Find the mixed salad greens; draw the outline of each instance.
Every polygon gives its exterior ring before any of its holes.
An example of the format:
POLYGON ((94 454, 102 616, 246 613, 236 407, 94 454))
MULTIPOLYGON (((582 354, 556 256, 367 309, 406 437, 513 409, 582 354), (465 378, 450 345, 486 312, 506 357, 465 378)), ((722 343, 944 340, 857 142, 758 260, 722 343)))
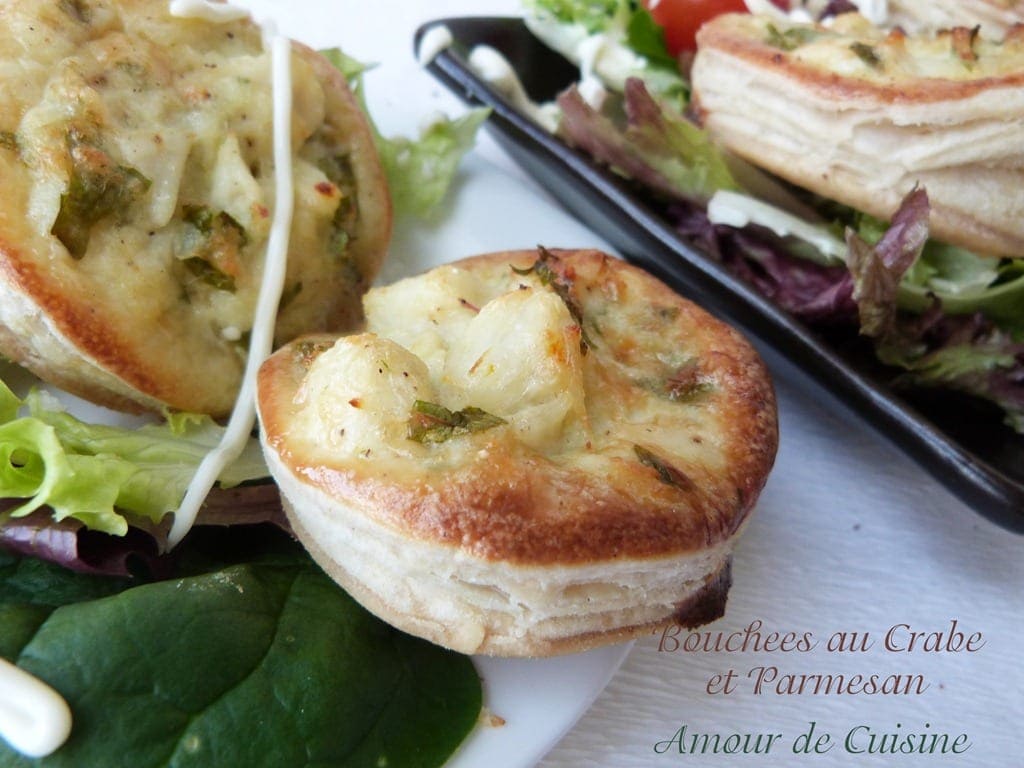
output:
POLYGON ((164 581, 79 575, 53 564, 0 551, 0 654, 53 686, 68 701, 75 718, 69 742, 51 756, 37 761, 17 754, 0 742, 0 768, 32 766, 153 768, 168 766, 405 766, 427 768, 442 765, 476 723, 481 705, 481 685, 470 660, 399 632, 373 617, 326 577, 291 539, 249 530, 202 529, 176 549, 177 575, 164 581))
MULTIPOLYGON (((632 0, 527 0, 529 27, 540 39, 581 66, 581 82, 559 96, 558 135, 652 193, 681 234, 791 313, 818 328, 857 330, 871 342, 879 360, 896 370, 893 384, 903 387, 937 387, 962 392, 995 403, 1010 428, 1024 435, 1024 258, 1014 253, 997 259, 928 238, 929 207, 925 188, 911 192, 888 223, 793 187, 719 150, 686 114, 689 88, 684 74, 689 53, 671 56, 652 11, 688 5, 688 1, 641 4, 632 0)), ((824 3, 824 14, 856 10, 852 2, 824 3)))
MULTIPOLYGON (((205 415, 167 412, 162 420, 124 428, 81 421, 45 389, 13 387, 25 372, 0 360, 0 655, 49 683, 70 703, 75 721, 71 739, 53 755, 38 761, 17 754, 0 740, 0 768, 21 766, 314 765, 434 767, 443 764, 477 723, 482 697, 480 682, 470 660, 403 634, 371 616, 329 579, 289 536, 275 485, 255 482, 269 475, 256 439, 223 474, 200 515, 200 526, 174 552, 166 553, 170 514, 177 508, 201 460, 220 443, 224 428, 205 415)), ((398 216, 428 217, 439 208, 487 110, 473 110, 458 118, 434 120, 418 139, 375 137, 398 216)), ((328 58, 345 73, 362 101, 364 66, 338 51, 327 51, 328 58)))

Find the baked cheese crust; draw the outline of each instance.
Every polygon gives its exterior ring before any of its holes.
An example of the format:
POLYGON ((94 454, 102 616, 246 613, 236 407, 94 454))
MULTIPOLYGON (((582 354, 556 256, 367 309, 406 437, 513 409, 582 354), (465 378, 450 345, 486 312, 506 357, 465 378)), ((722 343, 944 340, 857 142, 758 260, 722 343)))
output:
POLYGON ((330 574, 372 610, 403 629, 464 652, 524 656, 569 651, 643 632, 674 620, 699 624, 721 614, 732 545, 765 481, 777 448, 776 406, 768 375, 756 353, 739 334, 637 268, 597 251, 540 251, 490 254, 462 261, 367 293, 365 332, 345 337, 306 337, 279 350, 260 371, 258 401, 266 456, 298 535, 330 574))
POLYGON ((980 26, 983 33, 996 38, 1002 37, 1012 26, 1024 22, 1024 1, 1020 0, 889 0, 889 11, 892 22, 909 30, 980 26))
POLYGON ((886 220, 915 185, 926 186, 932 206, 932 233, 936 238, 986 254, 1021 255, 1024 248, 1024 30, 1010 32, 1004 41, 989 40, 971 29, 960 28, 912 36, 876 28, 857 14, 844 14, 830 27, 790 23, 749 15, 724 15, 705 25, 698 36, 698 52, 692 73, 695 101, 700 119, 716 140, 735 153, 796 184, 886 220))
MULTIPOLYGON (((0 213, 0 353, 65 388, 105 404, 129 409, 170 407, 219 415, 230 411, 240 381, 274 206, 270 53, 264 49, 259 28, 246 20, 222 23, 171 17, 166 0, 11 0, 0 4, 0 171, 6 184, 0 213)), ((312 50, 295 44, 292 57, 295 209, 290 239, 288 275, 276 331, 279 343, 304 332, 349 329, 360 321, 360 297, 377 272, 390 235, 390 202, 369 129, 342 74, 312 50)))

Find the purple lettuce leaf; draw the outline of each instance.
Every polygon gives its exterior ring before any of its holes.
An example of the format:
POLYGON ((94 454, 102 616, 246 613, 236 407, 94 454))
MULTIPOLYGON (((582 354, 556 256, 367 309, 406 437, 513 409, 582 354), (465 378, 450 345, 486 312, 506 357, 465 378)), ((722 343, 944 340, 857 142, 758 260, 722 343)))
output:
POLYGON ((711 257, 720 262, 735 276, 751 285, 761 294, 789 313, 814 326, 839 326, 856 327, 858 312, 857 305, 853 298, 854 279, 845 266, 827 266, 793 255, 782 239, 762 227, 751 226, 741 229, 711 223, 703 209, 695 206, 675 205, 668 210, 670 216, 681 235, 711 257))
POLYGON ((925 190, 915 190, 906 197, 880 240, 872 247, 855 234, 848 234, 850 267, 824 266, 793 254, 788 243, 763 228, 751 226, 741 229, 712 224, 701 207, 677 204, 667 210, 680 235, 792 315, 817 328, 836 327, 860 328, 861 333, 873 339, 877 356, 884 363, 902 371, 893 380, 893 386, 941 388, 962 392, 994 403, 1005 412, 1008 425, 1018 432, 1024 432, 1024 344, 980 313, 965 315, 946 315, 939 300, 934 298, 931 309, 920 316, 897 309, 897 291, 900 280, 916 259, 928 236, 928 202, 925 190))
POLYGON ((876 244, 870 245, 851 229, 847 229, 846 238, 848 249, 847 266, 854 279, 853 297, 858 306, 861 334, 875 338, 882 338, 891 331, 896 318, 899 286, 903 277, 920 255, 929 238, 929 224, 930 206, 927 194, 923 188, 916 188, 905 196, 893 217, 890 225, 876 244))
POLYGON ((930 310, 919 316, 901 315, 890 331, 878 342, 876 350, 881 361, 905 370, 893 383, 900 387, 938 387, 955 390, 990 401, 1004 410, 1006 423, 1017 432, 1024 433, 1024 344, 999 328, 980 313, 969 315, 946 315, 937 299, 930 310))
POLYGON ((847 13, 854 13, 859 12, 858 6, 849 0, 830 0, 818 15, 818 20, 821 21, 825 19, 847 13))
POLYGON ((568 143, 580 149, 615 172, 638 182, 651 190, 673 199, 704 203, 719 189, 736 189, 737 185, 722 156, 702 130, 672 108, 667 108, 650 94, 641 79, 631 78, 626 81, 622 99, 625 123, 591 107, 573 85, 556 100, 562 112, 558 133, 568 143))
MULTIPOLYGON (((170 519, 165 519, 161 524, 147 524, 143 519, 135 520, 125 536, 117 536, 87 529, 84 524, 71 518, 55 522, 51 509, 42 508, 25 517, 9 518, 0 524, 0 546, 16 553, 59 564, 75 572, 111 576, 131 576, 141 570, 157 578, 164 578, 174 570, 174 555, 167 553, 170 519)), ((195 524, 203 526, 225 526, 270 523, 290 533, 291 529, 283 512, 277 487, 273 482, 212 490, 195 524)), ((0 520, 5 511, 19 505, 20 499, 2 499, 0 503, 0 520)))

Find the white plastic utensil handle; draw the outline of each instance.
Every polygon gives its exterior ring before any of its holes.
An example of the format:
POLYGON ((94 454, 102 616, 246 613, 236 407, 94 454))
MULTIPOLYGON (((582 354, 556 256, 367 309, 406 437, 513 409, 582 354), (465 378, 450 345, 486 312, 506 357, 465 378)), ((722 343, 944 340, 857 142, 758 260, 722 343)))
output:
POLYGON ((70 709, 62 697, 49 686, 8 661, 0 657, 0 736, 15 750, 29 757, 40 758, 49 755, 61 746, 70 734, 72 722, 70 709))

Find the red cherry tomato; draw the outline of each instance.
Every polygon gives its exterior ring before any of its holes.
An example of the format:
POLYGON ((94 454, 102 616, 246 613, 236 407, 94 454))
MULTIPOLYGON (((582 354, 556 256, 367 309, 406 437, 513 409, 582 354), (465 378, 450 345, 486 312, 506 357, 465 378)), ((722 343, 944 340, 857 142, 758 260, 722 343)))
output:
MULTIPOLYGON (((666 44, 670 53, 675 56, 682 51, 692 51, 696 49, 695 35, 697 31, 704 22, 720 14, 731 12, 743 12, 747 10, 744 0, 643 0, 643 4, 650 12, 656 22, 664 28, 666 44)), ((788 0, 771 0, 774 4, 786 8, 789 4, 788 0)))

